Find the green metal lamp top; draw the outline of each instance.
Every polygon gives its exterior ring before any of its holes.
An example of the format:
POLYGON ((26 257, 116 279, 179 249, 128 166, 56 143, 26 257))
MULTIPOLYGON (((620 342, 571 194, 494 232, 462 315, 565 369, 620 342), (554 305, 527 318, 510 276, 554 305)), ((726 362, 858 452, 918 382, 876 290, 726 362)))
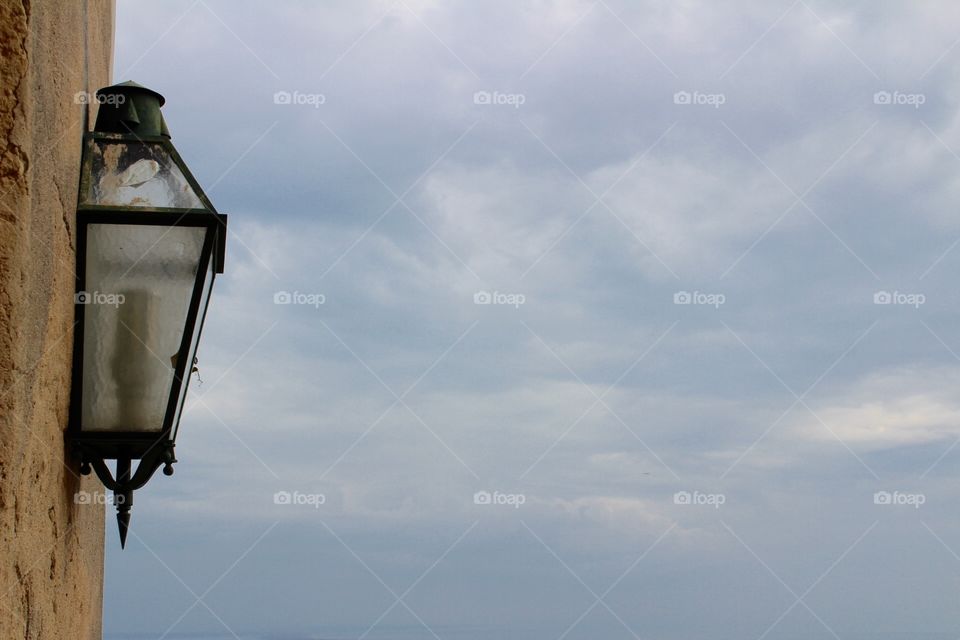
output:
POLYGON ((132 81, 128 81, 100 89, 96 93, 99 108, 94 131, 105 133, 121 133, 140 137, 153 136, 171 137, 160 110, 165 101, 161 94, 132 81))

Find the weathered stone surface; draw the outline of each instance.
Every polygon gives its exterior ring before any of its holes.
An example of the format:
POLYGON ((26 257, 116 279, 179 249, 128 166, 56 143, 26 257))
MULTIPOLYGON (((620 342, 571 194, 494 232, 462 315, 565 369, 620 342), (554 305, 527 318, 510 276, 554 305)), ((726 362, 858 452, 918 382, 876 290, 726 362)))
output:
POLYGON ((75 213, 82 133, 96 110, 75 100, 76 95, 110 84, 114 0, 67 0, 52 2, 0 0, 0 255, 0 639, 93 639, 101 636, 104 505, 75 504, 77 491, 103 492, 96 478, 78 478, 76 464, 65 460, 63 433, 68 416, 73 332, 73 314, 75 213))

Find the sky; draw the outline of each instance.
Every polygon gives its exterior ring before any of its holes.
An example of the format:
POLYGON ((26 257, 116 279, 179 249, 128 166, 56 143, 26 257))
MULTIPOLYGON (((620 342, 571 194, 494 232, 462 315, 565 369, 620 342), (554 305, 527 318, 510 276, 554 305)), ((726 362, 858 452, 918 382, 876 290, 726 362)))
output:
POLYGON ((118 1, 114 80, 134 80, 162 93, 173 142, 230 226, 225 273, 217 278, 178 443, 176 472, 137 491, 128 546, 122 553, 109 512, 103 622, 107 638, 563 640, 849 639, 955 638, 960 625, 960 308, 955 275, 960 266, 959 6, 952 2, 786 0, 725 2, 620 0, 260 2, 205 0, 150 3, 118 1))

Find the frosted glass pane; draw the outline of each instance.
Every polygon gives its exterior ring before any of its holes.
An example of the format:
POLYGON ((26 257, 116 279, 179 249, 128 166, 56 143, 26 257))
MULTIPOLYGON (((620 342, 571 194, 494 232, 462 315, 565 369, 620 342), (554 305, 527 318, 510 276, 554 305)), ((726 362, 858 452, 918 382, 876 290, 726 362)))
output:
MULTIPOLYGON (((194 331, 188 353, 188 366, 185 371, 184 377, 185 381, 181 388, 175 413, 174 428, 178 427, 179 419, 184 404, 194 362, 199 343, 204 310, 206 309, 213 282, 215 276, 213 255, 211 255, 206 272, 199 307, 199 313, 197 319, 197 325, 194 331)), ((176 436, 175 431, 172 437, 176 436)))
POLYGON ((189 304, 195 284, 200 255, 207 228, 89 224, 87 232, 86 284, 84 303, 83 404, 82 423, 86 431, 152 431, 161 430, 174 376, 174 367, 181 344, 189 304))
POLYGON ((83 204, 140 207, 185 208, 204 208, 203 204, 173 159, 159 143, 130 143, 113 141, 91 140, 87 151, 90 157, 91 175, 88 190, 80 195, 83 204))

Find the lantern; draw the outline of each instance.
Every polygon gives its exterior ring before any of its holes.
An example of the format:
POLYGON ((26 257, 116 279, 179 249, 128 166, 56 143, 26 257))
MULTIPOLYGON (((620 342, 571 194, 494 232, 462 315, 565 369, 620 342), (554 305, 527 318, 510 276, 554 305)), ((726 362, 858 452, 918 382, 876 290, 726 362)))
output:
POLYGON ((173 146, 160 110, 164 97, 131 81, 97 91, 99 110, 94 131, 85 135, 77 211, 75 330, 72 394, 68 439, 85 475, 93 469, 109 491, 113 490, 122 547, 126 541, 133 491, 142 487, 161 465, 165 475, 173 474, 174 444, 191 374, 196 370, 198 344, 214 280, 223 270, 227 217, 217 213, 173 146), (116 460, 115 474, 107 467, 107 460, 116 460))

